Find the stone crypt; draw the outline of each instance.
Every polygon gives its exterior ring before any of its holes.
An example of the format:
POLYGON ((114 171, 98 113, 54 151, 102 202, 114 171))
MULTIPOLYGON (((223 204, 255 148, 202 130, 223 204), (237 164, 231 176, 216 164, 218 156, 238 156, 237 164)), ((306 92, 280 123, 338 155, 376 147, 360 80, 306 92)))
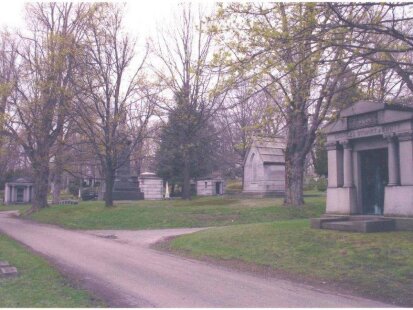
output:
POLYGON ((311 227, 364 232, 368 232, 398 229, 406 229, 413 230, 413 105, 390 104, 367 101, 360 101, 340 112, 338 119, 326 126, 328 159, 328 181, 326 211, 325 217, 318 219, 312 219, 311 227))
POLYGON ((328 165, 327 214, 357 214, 413 217, 413 106, 379 103, 367 101, 361 101, 341 111, 338 120, 326 126, 328 157, 328 165))
POLYGON ((32 179, 28 177, 17 177, 6 183, 5 182, 4 199, 4 203, 8 205, 9 204, 18 204, 31 203, 32 201, 34 189, 33 188, 34 185, 32 179))
POLYGON ((252 143, 245 156, 244 163, 244 171, 243 194, 249 196, 269 197, 274 196, 284 196, 285 192, 285 154, 284 156, 285 143, 283 137, 253 137, 252 143))

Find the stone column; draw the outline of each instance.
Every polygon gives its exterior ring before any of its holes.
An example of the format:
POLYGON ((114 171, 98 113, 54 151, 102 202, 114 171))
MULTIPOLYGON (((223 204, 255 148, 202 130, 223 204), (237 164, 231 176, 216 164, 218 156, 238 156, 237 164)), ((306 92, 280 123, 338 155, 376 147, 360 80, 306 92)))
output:
POLYGON ((340 150, 338 148, 338 144, 335 142, 330 142, 332 143, 327 143, 326 146, 328 153, 328 187, 332 188, 336 188, 342 186, 342 154, 340 150))
POLYGON ((4 204, 8 204, 9 202, 10 190, 8 185, 6 183, 4 194, 4 204))
POLYGON ((349 141, 344 141, 342 143, 344 151, 343 152, 343 162, 344 182, 343 187, 353 187, 353 177, 352 156, 352 147, 349 141))
POLYGON ((388 146, 388 171, 389 179, 388 186, 395 186, 399 184, 399 174, 398 155, 396 141, 394 137, 390 136, 388 138, 387 136, 388 146))
POLYGON ((15 194, 15 189, 14 185, 11 185, 11 193, 10 202, 11 204, 15 202, 16 201, 15 194))
POLYGON ((413 132, 407 132, 403 133, 397 134, 399 142, 399 154, 400 176, 400 183, 403 187, 403 185, 413 185, 413 132))
POLYGON ((25 186, 23 194, 23 200, 26 204, 28 201, 28 186, 25 186))

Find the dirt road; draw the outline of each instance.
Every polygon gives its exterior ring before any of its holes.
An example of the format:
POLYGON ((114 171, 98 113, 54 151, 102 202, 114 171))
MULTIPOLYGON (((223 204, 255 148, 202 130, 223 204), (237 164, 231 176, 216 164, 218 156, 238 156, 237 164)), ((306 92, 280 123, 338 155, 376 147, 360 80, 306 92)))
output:
POLYGON ((150 244, 164 237, 197 231, 194 229, 177 229, 142 231, 92 231, 84 232, 67 230, 50 225, 39 224, 14 218, 6 213, 0 213, 0 230, 47 258, 64 273, 81 281, 82 286, 102 296, 111 306, 128 307, 385 307, 390 305, 366 299, 322 291, 309 286, 284 280, 263 278, 213 265, 160 252, 149 248, 150 244))

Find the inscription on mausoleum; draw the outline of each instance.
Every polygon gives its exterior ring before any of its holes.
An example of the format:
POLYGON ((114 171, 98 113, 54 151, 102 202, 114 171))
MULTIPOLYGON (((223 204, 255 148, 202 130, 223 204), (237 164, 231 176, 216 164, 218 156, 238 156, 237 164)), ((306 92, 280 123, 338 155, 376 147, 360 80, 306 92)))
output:
POLYGON ((377 127, 358 129, 341 133, 334 135, 335 140, 348 139, 356 138, 360 138, 378 135, 389 134, 394 132, 395 133, 400 131, 400 127, 399 123, 394 125, 384 126, 375 126, 377 127))
POLYGON ((378 124, 378 117, 377 113, 369 113, 367 114, 357 115, 349 117, 348 120, 348 129, 356 129, 375 126, 378 124))

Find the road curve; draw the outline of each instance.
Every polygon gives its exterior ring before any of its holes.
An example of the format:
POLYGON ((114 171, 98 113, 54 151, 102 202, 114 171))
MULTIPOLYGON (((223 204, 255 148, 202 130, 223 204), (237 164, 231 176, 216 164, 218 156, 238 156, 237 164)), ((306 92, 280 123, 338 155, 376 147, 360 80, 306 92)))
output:
POLYGON ((310 286, 273 278, 268 279, 189 259, 150 249, 148 245, 161 237, 191 232, 194 230, 112 231, 82 232, 63 229, 52 225, 40 224, 11 217, 10 213, 0 212, 0 231, 21 242, 48 259, 67 275, 79 279, 84 287, 97 293, 112 306, 127 307, 386 307, 391 306, 376 301, 347 295, 321 291, 310 286))

